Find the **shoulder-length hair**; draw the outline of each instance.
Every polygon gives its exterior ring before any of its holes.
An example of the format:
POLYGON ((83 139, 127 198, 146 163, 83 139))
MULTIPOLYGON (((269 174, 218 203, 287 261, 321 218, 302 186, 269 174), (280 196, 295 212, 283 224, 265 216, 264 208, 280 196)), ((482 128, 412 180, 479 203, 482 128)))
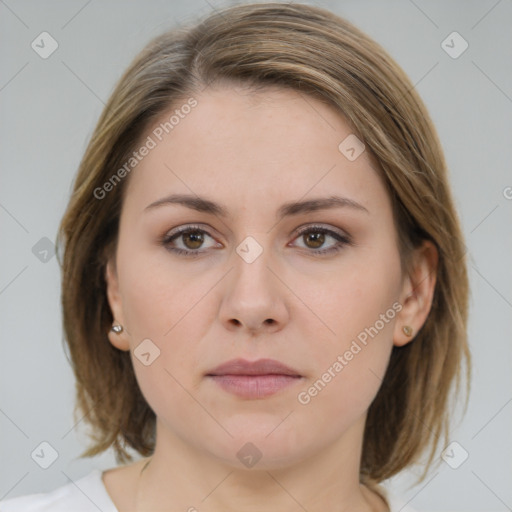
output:
POLYGON ((118 462, 132 460, 128 447, 145 456, 152 454, 155 442, 155 416, 138 387, 129 354, 113 347, 106 336, 113 319, 106 297, 105 264, 115 250, 124 191, 129 177, 120 171, 153 123, 174 105, 179 105, 209 85, 221 83, 243 84, 256 89, 276 85, 311 95, 329 104, 345 118, 377 163, 391 199, 403 272, 409 272, 412 252, 424 239, 434 242, 439 254, 438 270, 432 306, 426 321, 411 343, 393 349, 383 383, 367 413, 360 471, 361 482, 377 484, 417 461, 426 448, 431 447, 422 480, 436 455, 439 438, 447 439, 451 393, 460 391, 463 361, 469 377, 471 369, 467 339, 468 281, 463 237, 449 186, 446 165, 438 137, 424 105, 405 73, 376 42, 345 20, 324 9, 306 5, 270 3, 239 5, 218 11, 196 23, 171 30, 154 39, 138 55, 120 79, 102 113, 80 165, 73 191, 56 240, 61 247, 63 325, 76 377, 77 407, 92 428, 92 444, 81 456, 93 456, 113 446, 118 462))

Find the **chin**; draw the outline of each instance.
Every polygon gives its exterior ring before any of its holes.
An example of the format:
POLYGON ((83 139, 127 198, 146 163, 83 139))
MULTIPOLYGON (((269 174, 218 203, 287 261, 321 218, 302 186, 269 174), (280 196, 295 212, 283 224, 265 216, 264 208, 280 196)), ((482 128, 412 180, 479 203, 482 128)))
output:
POLYGON ((268 421, 256 428, 236 430, 233 425, 227 429, 232 433, 233 438, 226 436, 215 445, 215 450, 211 450, 211 446, 205 447, 215 458, 220 459, 227 465, 234 469, 261 470, 273 470, 284 469, 300 462, 314 453, 318 448, 314 439, 301 439, 297 437, 297 430, 290 428, 285 428, 284 424, 278 425, 283 420, 275 417, 269 429, 268 421))

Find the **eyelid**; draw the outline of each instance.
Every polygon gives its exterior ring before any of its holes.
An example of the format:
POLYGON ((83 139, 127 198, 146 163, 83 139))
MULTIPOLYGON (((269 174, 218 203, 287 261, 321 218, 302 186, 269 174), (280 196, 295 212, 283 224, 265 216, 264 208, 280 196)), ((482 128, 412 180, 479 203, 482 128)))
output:
POLYGON ((303 232, 308 231, 314 229, 325 230, 325 231, 334 233, 343 238, 351 240, 352 237, 346 232, 335 227, 330 225, 326 225, 315 223, 311 224, 304 224, 296 228, 297 236, 301 235, 303 232))
POLYGON ((175 235, 180 234, 184 232, 191 231, 195 229, 199 231, 204 231, 210 236, 211 236, 209 232, 213 229, 205 224, 197 223, 193 223, 189 224, 184 224, 177 227, 165 233, 164 238, 170 238, 175 235))

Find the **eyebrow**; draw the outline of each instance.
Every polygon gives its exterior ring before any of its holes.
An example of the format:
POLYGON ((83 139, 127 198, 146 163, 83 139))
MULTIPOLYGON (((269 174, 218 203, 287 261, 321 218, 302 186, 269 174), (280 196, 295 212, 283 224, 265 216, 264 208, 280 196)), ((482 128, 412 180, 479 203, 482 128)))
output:
MULTIPOLYGON (((352 199, 335 195, 323 198, 317 198, 301 201, 295 201, 284 203, 278 210, 276 216, 279 219, 290 216, 322 210, 337 208, 349 208, 368 213, 370 212, 362 205, 352 199)), ((181 205, 199 212, 211 214, 225 218, 229 217, 229 212, 227 208, 220 204, 206 198, 187 194, 173 194, 156 201, 146 207, 145 212, 164 205, 177 204, 181 205)))

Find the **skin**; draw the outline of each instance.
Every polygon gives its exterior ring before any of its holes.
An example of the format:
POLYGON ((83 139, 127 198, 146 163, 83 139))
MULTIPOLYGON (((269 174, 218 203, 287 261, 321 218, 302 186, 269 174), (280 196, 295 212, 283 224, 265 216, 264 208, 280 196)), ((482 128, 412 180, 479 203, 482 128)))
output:
POLYGON ((204 90, 195 97, 199 103, 131 172, 122 211, 117 252, 109 262, 106 273, 108 298, 115 320, 125 328, 121 334, 109 333, 110 342, 120 350, 130 350, 137 379, 143 393, 158 418, 155 455, 141 475, 144 460, 104 472, 104 483, 118 510, 170 510, 216 512, 269 510, 287 512, 303 507, 311 512, 388 510, 385 502, 358 482, 364 426, 368 409, 379 388, 393 347, 412 342, 401 329, 409 324, 416 335, 426 319, 432 303, 437 261, 436 247, 427 242, 416 252, 412 274, 402 275, 390 199, 367 151, 351 162, 337 148, 351 132, 349 125, 331 106, 293 91, 272 87, 256 93, 227 84, 204 90), (274 358, 299 371, 302 379, 265 399, 244 399, 226 392, 204 375, 221 363, 237 357, 248 359, 274 358), (306 406, 298 402, 297 393, 308 389, 350 346, 359 333, 376 322, 396 301, 403 307, 306 406), (276 211, 284 202, 326 197, 334 194, 347 197, 366 207, 367 212, 349 207, 320 210, 276 220, 276 211), (195 194, 225 205, 230 214, 226 218, 170 204, 144 210, 148 205, 172 193, 195 194), (170 252, 159 241, 174 228, 198 223, 205 232, 202 244, 182 235, 168 245, 203 253, 193 259, 170 252), (297 229, 317 224, 352 238, 352 245, 344 245, 339 252, 315 256, 315 251, 336 246, 336 239, 326 234, 323 245, 310 239, 318 230, 300 236, 297 229), (145 367, 132 352, 147 337, 160 349, 160 356, 145 367), (247 236, 252 236, 264 251, 249 264, 235 250, 247 236), (247 469, 236 454, 249 441, 263 454, 257 464, 247 469))

